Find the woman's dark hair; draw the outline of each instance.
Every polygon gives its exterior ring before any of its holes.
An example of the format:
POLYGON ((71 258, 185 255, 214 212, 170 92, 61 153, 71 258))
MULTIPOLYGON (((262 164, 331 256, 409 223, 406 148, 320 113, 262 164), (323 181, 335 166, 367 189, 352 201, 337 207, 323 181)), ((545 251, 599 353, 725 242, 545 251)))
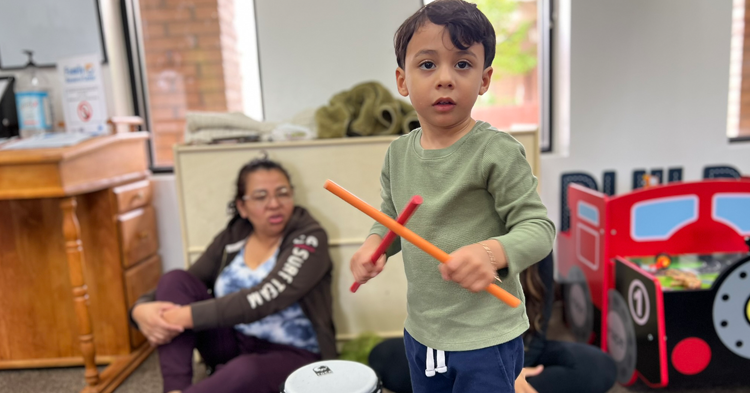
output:
POLYGON ((259 170, 280 170, 291 184, 291 177, 285 168, 279 163, 268 158, 268 155, 265 151, 261 157, 254 159, 243 166, 240 170, 236 181, 235 196, 228 204, 228 213, 236 218, 239 217, 236 205, 236 201, 242 199, 246 193, 247 179, 248 175, 259 170))
POLYGON ((416 31, 428 21, 436 25, 444 26, 449 32, 453 45, 460 50, 465 50, 475 43, 481 43, 484 48, 484 68, 490 67, 494 59, 496 47, 496 36, 493 26, 485 15, 478 9, 476 5, 462 0, 437 0, 424 6, 404 22, 397 31, 394 38, 394 44, 398 66, 405 70, 405 59, 408 44, 416 31))
POLYGON ((526 309, 530 324, 528 334, 533 334, 541 330, 544 316, 545 294, 547 289, 544 284, 539 273, 539 268, 537 263, 524 270, 520 275, 520 279, 526 300, 526 309))

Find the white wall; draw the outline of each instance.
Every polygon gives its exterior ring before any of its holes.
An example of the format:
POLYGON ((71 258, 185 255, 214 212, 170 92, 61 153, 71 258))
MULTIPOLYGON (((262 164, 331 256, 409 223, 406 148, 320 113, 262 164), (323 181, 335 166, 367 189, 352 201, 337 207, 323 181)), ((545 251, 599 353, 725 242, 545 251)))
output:
POLYGON ((569 67, 569 92, 555 88, 555 153, 542 156, 542 197, 549 209, 550 216, 559 225, 560 207, 560 174, 579 170, 591 174, 600 185, 603 170, 615 170, 617 174, 617 194, 631 191, 631 174, 633 169, 684 167, 683 180, 701 180, 703 167, 710 164, 729 164, 744 173, 750 173, 750 143, 730 144, 726 136, 729 79, 731 0, 560 0, 561 18, 569 11, 570 21, 560 20, 563 30, 554 40, 564 40, 569 27, 568 45, 563 41, 554 56, 556 85, 565 87, 564 74, 559 71, 569 67), (561 147, 559 131, 570 131, 569 151, 561 147), (566 119, 565 107, 571 108, 566 119))
POLYGON ((393 35, 402 22, 422 5, 421 0, 395 0, 359 1, 345 0, 295 1, 256 0, 260 65, 265 119, 271 121, 283 121, 303 110, 324 105, 334 94, 347 89, 358 83, 372 80, 382 82, 396 97, 395 70, 397 66, 393 46, 393 35))

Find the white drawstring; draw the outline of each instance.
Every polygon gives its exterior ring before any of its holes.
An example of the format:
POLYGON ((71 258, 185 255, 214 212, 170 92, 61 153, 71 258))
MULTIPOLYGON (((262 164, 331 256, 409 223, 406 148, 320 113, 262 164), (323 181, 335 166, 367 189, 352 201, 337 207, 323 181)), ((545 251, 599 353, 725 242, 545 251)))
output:
POLYGON ((443 373, 447 372, 447 368, 445 360, 445 352, 441 350, 437 350, 437 366, 436 371, 439 373, 443 373))
POLYGON ((427 347, 426 356, 426 365, 425 374, 427 377, 431 377, 435 375, 434 361, 433 356, 433 349, 429 347, 427 347))
POLYGON ((436 372, 439 373, 443 373, 447 372, 447 368, 445 358, 445 352, 441 350, 437 350, 437 368, 435 368, 435 362, 433 356, 433 349, 427 346, 426 355, 426 365, 425 374, 428 378, 434 376, 436 372))

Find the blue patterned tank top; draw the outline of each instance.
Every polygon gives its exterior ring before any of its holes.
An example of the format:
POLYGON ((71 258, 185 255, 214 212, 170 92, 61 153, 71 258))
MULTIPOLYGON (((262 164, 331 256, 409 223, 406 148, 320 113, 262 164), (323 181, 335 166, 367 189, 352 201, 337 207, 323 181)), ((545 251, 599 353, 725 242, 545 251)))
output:
MULTIPOLYGON (((251 323, 235 325, 235 329, 246 335, 254 336, 273 343, 289 345, 316 353, 320 353, 317 337, 311 322, 306 316, 298 303, 294 303, 286 309, 251 323)), ((244 261, 244 247, 233 260, 220 274, 215 283, 214 293, 217 298, 257 285, 269 274, 276 264, 279 251, 278 248, 274 254, 254 270, 249 268, 244 261)))

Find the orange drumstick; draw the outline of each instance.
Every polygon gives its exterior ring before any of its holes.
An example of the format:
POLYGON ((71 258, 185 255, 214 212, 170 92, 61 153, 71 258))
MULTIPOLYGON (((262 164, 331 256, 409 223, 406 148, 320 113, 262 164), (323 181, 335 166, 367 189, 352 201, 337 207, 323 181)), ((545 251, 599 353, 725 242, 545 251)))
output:
MULTIPOLYGON (((374 219, 395 233, 433 257, 442 263, 447 263, 450 258, 448 254, 397 222, 390 217, 371 206, 331 180, 327 180, 323 187, 361 211, 374 219)), ((495 284, 490 284, 485 290, 510 306, 514 308, 520 306, 520 300, 495 284)))

